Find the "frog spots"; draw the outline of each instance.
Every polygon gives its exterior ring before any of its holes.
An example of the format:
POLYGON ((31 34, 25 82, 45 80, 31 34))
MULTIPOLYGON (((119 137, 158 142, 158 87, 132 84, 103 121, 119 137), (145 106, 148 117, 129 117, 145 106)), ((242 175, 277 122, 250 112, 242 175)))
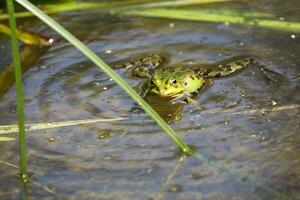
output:
POLYGON ((224 68, 229 72, 233 71, 233 69, 231 65, 229 64, 227 64, 227 66, 226 64, 224 68))
POLYGON ((195 77, 193 75, 189 75, 189 78, 193 80, 195 80, 195 77))
POLYGON ((174 68, 170 68, 167 70, 169 71, 167 72, 171 74, 176 72, 174 68))
POLYGON ((202 75, 202 76, 207 77, 209 74, 209 70, 205 70, 202 75))
POLYGON ((222 72, 217 72, 214 76, 215 78, 219 78, 222 77, 222 72))
POLYGON ((243 66, 244 64, 245 63, 241 61, 237 61, 236 60, 235 65, 239 66, 243 66))
POLYGON ((154 85, 154 82, 152 78, 150 81, 150 85, 154 85))
POLYGON ((170 82, 169 81, 167 78, 164 82, 165 86, 166 85, 170 82))

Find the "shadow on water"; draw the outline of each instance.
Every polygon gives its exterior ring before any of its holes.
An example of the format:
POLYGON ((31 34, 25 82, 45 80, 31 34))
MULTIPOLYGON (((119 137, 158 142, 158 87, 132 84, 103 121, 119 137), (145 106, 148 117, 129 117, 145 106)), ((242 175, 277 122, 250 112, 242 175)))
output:
MULTIPOLYGON (((54 17, 78 37, 108 63, 118 63, 147 53, 160 52, 170 55, 170 64, 192 61, 198 63, 214 63, 236 55, 253 55, 260 58, 270 71, 281 73, 282 77, 250 66, 239 74, 225 79, 216 79, 211 86, 196 98, 197 104, 179 104, 157 103, 155 98, 151 99, 158 110, 166 111, 170 121, 182 118, 171 126, 188 144, 192 145, 207 158, 224 165, 263 183, 293 199, 297 199, 299 195, 299 127, 300 117, 299 104, 300 100, 299 59, 296 55, 299 50, 299 37, 292 38, 290 34, 225 24, 198 23, 157 19, 147 19, 123 16, 121 17, 101 12, 69 12, 54 17)), ((181 156, 173 143, 155 124, 116 84, 65 41, 58 41, 36 61, 23 77, 26 109, 28 123, 60 121, 101 117, 129 117, 123 122, 93 124, 37 131, 33 131, 27 134, 29 171, 33 172, 33 180, 40 185, 29 183, 29 193, 33 199, 47 198, 94 199, 140 199, 160 197, 167 199, 272 199, 272 194, 252 184, 236 180, 234 176, 220 171, 203 162, 190 157, 179 163, 181 156)), ((17 169, 0 164, 0 199, 17 199, 22 189, 15 177, 17 169)), ((15 92, 12 87, 0 99, 0 124, 15 124, 17 120, 15 115, 15 92)), ((17 145, 13 143, 2 143, 0 160, 17 164, 17 145)), ((137 87, 142 79, 130 77, 127 68, 115 69, 132 87, 137 87)), ((255 5, 245 2, 241 3, 241 7, 246 5, 253 9, 262 9, 276 13, 271 5, 261 4, 256 1, 255 5)), ((55 34, 42 25, 38 30, 45 34, 55 34)), ((34 23, 33 27, 40 27, 40 23, 34 23)), ((236 7, 239 3, 225 5, 236 7)), ((31 23, 25 19, 22 23, 31 23)))

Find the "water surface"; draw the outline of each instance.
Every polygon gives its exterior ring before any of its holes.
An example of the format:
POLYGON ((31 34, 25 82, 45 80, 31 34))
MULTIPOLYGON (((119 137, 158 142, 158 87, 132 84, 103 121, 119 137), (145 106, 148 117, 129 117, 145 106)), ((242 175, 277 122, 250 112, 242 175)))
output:
MULTIPOLYGON (((184 159, 176 146, 144 112, 107 76, 77 50, 40 22, 38 20, 26 19, 19 22, 30 26, 43 34, 56 38, 56 42, 34 65, 23 77, 27 123, 34 123, 112 117, 125 117, 129 120, 111 123, 100 123, 30 132, 27 136, 28 152, 28 168, 35 182, 29 184, 26 194, 34 199, 46 198, 51 199, 104 199, 149 199, 153 198, 174 199, 275 199, 277 195, 265 188, 270 188, 293 199, 299 199, 300 167, 299 161, 300 145, 299 129, 300 123, 300 78, 299 35, 293 38, 291 33, 285 33, 246 26, 154 19, 114 15, 102 11, 72 12, 55 15, 55 19, 73 33, 109 64, 119 63, 143 54, 158 53, 169 54, 172 64, 189 60, 204 63, 213 63, 232 56, 241 55, 252 55, 258 57, 271 72, 271 79, 255 67, 248 68, 238 75, 223 79, 214 80, 213 85, 196 98, 199 105, 191 104, 184 106, 181 113, 181 120, 171 125, 186 142, 206 157, 254 180, 254 182, 240 181, 233 175, 223 172, 208 164, 191 157, 184 159), (254 183, 260 183, 265 187, 259 187, 254 183)), ((227 7, 272 13, 275 17, 282 17, 290 21, 299 21, 299 3, 291 1, 284 3, 274 0, 262 4, 258 1, 209 5, 209 8, 227 7)), ((22 188, 16 177, 18 172, 15 168, 0 164, 0 199, 20 199, 22 188)), ((15 88, 12 87, 0 100, 0 124, 16 124, 15 88)), ((1 160, 18 165, 18 142, 1 143, 1 160)), ((127 69, 115 69, 131 86, 137 86, 141 79, 129 77, 127 69)), ((1 46, 8 46, 8 39, 1 39, 1 46)))

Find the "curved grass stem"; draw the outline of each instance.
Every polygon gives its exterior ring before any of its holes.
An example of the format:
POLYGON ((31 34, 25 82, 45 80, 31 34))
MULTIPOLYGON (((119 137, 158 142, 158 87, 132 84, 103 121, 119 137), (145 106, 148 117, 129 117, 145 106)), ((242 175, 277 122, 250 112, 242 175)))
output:
POLYGON ((73 45, 79 50, 100 68, 114 80, 127 94, 141 106, 142 106, 146 113, 150 115, 163 130, 169 135, 184 152, 193 152, 191 148, 185 143, 167 123, 163 120, 149 104, 138 95, 136 91, 132 88, 112 69, 93 52, 80 41, 64 28, 50 17, 43 12, 38 8, 26 0, 15 0, 17 2, 35 15, 58 33, 73 45))

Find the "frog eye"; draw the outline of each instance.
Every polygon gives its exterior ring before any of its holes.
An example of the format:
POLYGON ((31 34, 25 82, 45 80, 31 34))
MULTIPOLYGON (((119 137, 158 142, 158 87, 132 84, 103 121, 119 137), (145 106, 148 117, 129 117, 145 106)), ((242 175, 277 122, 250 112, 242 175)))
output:
POLYGON ((177 80, 175 79, 171 79, 171 82, 172 86, 177 88, 178 87, 177 82, 177 80))
POLYGON ((151 85, 154 85, 154 81, 152 79, 150 82, 151 85))

